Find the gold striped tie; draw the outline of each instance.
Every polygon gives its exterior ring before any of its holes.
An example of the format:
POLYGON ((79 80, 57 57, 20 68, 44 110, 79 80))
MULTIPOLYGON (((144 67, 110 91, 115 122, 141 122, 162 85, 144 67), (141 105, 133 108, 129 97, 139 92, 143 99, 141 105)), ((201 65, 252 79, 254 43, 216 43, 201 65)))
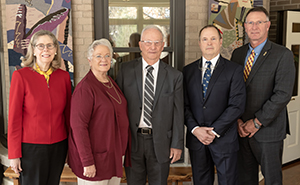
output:
POLYGON ((253 49, 250 55, 247 60, 246 65, 244 69, 244 81, 246 82, 247 79, 250 73, 253 63, 255 55, 255 53, 253 49))

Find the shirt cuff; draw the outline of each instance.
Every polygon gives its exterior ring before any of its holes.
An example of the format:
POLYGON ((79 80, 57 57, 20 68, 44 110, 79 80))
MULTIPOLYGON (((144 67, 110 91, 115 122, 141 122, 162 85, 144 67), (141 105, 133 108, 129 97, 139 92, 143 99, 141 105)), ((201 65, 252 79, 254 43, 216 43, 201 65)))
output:
POLYGON ((220 138, 220 135, 213 130, 211 132, 218 138, 220 138))
POLYGON ((199 128, 199 126, 195 126, 192 130, 191 132, 193 135, 194 130, 197 128, 199 128))

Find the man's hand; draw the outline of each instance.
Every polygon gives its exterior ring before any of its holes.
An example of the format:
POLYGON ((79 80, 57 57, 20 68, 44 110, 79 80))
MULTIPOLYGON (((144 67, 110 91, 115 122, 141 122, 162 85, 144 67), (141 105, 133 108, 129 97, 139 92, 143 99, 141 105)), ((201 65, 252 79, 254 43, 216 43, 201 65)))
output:
POLYGON ((251 138, 259 129, 256 128, 254 124, 253 119, 251 119, 246 122, 245 123, 244 130, 249 133, 250 133, 249 138, 251 138))
POLYGON ((91 166, 84 167, 84 170, 83 175, 86 177, 92 178, 95 177, 96 173, 96 170, 95 165, 91 165, 91 166))
POLYGON ((15 173, 21 175, 19 173, 22 171, 20 158, 14 158, 16 159, 12 159, 11 158, 10 163, 11 168, 15 173))
POLYGON ((181 156, 182 150, 181 149, 171 148, 170 151, 170 160, 172 158, 171 164, 179 160, 181 156))
POLYGON ((245 132, 244 126, 245 128, 246 123, 245 123, 240 119, 237 120, 238 126, 238 132, 240 136, 241 137, 245 137, 249 135, 250 133, 249 134, 246 130, 245 132))
POLYGON ((193 132, 193 136, 194 134, 198 139, 199 141, 205 145, 208 145, 212 143, 215 138, 215 136, 211 131, 215 128, 211 127, 200 127, 196 128, 193 132))

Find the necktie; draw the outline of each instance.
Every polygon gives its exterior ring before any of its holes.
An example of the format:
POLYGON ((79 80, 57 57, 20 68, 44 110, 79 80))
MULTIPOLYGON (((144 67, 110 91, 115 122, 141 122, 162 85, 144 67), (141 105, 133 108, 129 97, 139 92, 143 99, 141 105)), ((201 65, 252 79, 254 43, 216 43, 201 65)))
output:
POLYGON ((244 70, 244 81, 246 81, 250 73, 253 63, 255 55, 255 53, 253 49, 250 55, 247 60, 244 70))
POLYGON ((208 87, 209 81, 211 77, 211 63, 210 61, 206 61, 206 63, 207 65, 208 63, 207 68, 204 75, 203 80, 203 84, 202 82, 203 88, 203 97, 207 96, 206 95, 206 92, 208 87))
POLYGON ((144 122, 149 126, 151 125, 152 115, 153 104, 154 98, 154 77, 152 74, 152 72, 154 68, 150 65, 146 66, 147 72, 145 80, 144 97, 144 122))

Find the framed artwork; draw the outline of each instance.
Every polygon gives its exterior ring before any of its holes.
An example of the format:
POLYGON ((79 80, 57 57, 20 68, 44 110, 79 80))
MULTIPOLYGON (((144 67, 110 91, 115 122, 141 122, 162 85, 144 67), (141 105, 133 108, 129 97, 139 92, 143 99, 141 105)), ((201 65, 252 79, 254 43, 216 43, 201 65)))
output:
POLYGON ((6 17, 7 39, 10 75, 11 77, 14 70, 21 68, 21 58, 26 55, 27 49, 30 39, 34 33, 40 30, 49 30, 57 37, 62 55, 62 66, 61 68, 69 72, 73 84, 74 86, 73 73, 74 71, 72 49, 72 37, 71 4, 71 0, 6 0, 6 17))

